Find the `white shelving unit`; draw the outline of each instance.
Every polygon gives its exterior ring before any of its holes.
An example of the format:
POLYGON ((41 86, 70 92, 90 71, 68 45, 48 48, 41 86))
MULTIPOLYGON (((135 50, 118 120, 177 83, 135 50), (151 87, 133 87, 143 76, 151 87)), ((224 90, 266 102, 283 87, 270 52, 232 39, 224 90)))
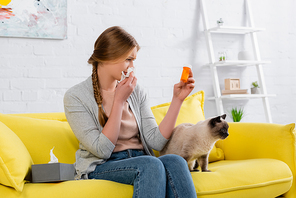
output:
POLYGON ((268 61, 256 61, 252 60, 252 61, 247 60, 249 61, 243 60, 224 60, 226 61, 221 61, 215 62, 211 64, 207 64, 206 66, 218 66, 216 67, 223 66, 245 66, 243 67, 248 66, 253 66, 259 64, 268 64, 272 62, 268 61))
POLYGON ((214 33, 218 33, 235 34, 245 34, 249 33, 254 32, 264 31, 266 29, 260 28, 244 27, 240 27, 224 26, 216 26, 218 27, 214 27, 207 30, 208 31, 214 33))
POLYGON ((269 104, 269 97, 274 97, 274 94, 267 94, 264 76, 262 65, 270 63, 270 61, 262 61, 258 45, 257 33, 264 30, 264 28, 258 28, 254 26, 253 16, 252 15, 249 0, 245 0, 248 19, 249 21, 250 27, 239 27, 225 26, 209 27, 208 18, 205 2, 205 0, 201 0, 201 10, 203 18, 204 28, 209 58, 209 63, 205 65, 210 68, 214 91, 215 96, 207 99, 211 100, 215 100, 218 115, 224 113, 223 100, 235 100, 262 99, 263 104, 267 122, 272 123, 272 119, 269 104), (217 67, 224 67, 227 66, 238 67, 255 66, 257 70, 259 86, 260 84, 262 94, 241 94, 221 95, 217 70, 217 67), (253 47, 255 58, 255 60, 241 61, 243 60, 234 60, 216 61, 214 52, 213 47, 212 36, 213 32, 215 34, 250 34, 251 40, 253 47))
MULTIPOLYGON (((237 100, 248 99, 264 98, 266 97, 274 97, 277 95, 273 94, 228 94, 230 95, 225 95, 221 96, 221 99, 228 99, 232 100, 239 99, 237 100)), ((215 100, 215 97, 209 97, 211 98, 207 98, 210 100, 215 100)))

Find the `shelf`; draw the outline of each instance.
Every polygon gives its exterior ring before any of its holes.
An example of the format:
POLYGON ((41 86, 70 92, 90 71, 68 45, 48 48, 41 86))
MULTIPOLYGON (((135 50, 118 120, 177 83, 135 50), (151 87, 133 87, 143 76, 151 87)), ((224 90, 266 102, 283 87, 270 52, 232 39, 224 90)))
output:
MULTIPOLYGON (((270 97, 274 97, 277 95, 273 94, 232 94, 228 95, 223 95, 219 98, 223 99, 236 100, 236 99, 240 100, 247 99, 252 99, 261 98, 270 97)), ((209 100, 215 100, 215 97, 211 97, 209 98, 207 99, 209 100)))
MULTIPOLYGON (((272 63, 269 61, 262 61, 261 59, 259 46, 256 32, 257 33, 266 30, 262 28, 255 27, 253 18, 249 3, 250 0, 245 0, 246 16, 248 20, 248 26, 228 26, 228 24, 216 24, 210 28, 207 14, 206 5, 207 0, 200 0, 200 4, 201 12, 203 20, 204 30, 207 47, 209 62, 204 65, 210 68, 211 75, 214 92, 214 97, 207 97, 207 100, 214 100, 216 105, 217 114, 224 114, 224 104, 223 104, 226 100, 233 104, 237 102, 233 100, 238 100, 261 99, 262 101, 267 122, 272 123, 272 120, 269 102, 269 97, 275 97, 276 95, 272 94, 246 94, 246 92, 237 92, 237 94, 221 95, 220 83, 218 73, 221 70, 226 68, 223 66, 231 66, 230 70, 231 69, 239 69, 233 67, 242 67, 251 66, 256 67, 258 81, 262 89, 266 93, 266 89, 264 79, 264 73, 263 69, 260 65, 272 63), (212 37, 220 41, 231 38, 236 39, 239 37, 246 35, 246 34, 250 34, 250 41, 253 47, 253 60, 228 60, 226 55, 225 60, 220 62, 214 51, 213 41, 212 37), (216 69, 221 66, 223 68, 216 69)), ((225 42, 221 43, 225 45, 225 42)))
POLYGON ((235 34, 244 34, 256 32, 263 31, 266 29, 262 28, 246 27, 242 27, 226 26, 216 26, 218 27, 214 27, 207 30, 206 31, 213 33, 218 33, 235 34))
POLYGON ((272 62, 268 61, 263 61, 247 60, 227 60, 223 61, 219 61, 212 64, 208 64, 205 66, 252 66, 260 64, 268 64, 272 62))

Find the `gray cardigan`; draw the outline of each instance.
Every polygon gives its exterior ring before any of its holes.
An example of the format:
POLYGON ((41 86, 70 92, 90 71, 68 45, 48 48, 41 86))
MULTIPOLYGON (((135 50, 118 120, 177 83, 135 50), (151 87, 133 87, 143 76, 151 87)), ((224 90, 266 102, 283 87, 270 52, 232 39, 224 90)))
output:
MULTIPOLYGON (((79 141, 79 148, 76 153, 76 161, 74 165, 76 170, 76 179, 87 179, 90 172, 94 171, 96 165, 104 163, 111 155, 115 147, 115 146, 102 132, 103 127, 100 124, 98 118, 98 106, 95 100, 92 83, 92 78, 88 77, 86 80, 72 87, 65 93, 64 100, 64 108, 66 117, 69 124, 75 135, 79 141)), ((159 151, 164 147, 168 140, 162 136, 151 110, 148 102, 147 95, 139 85, 137 85, 133 92, 127 100, 133 113, 134 114, 138 125, 140 137, 144 148, 147 154, 154 155, 152 149, 159 151)))

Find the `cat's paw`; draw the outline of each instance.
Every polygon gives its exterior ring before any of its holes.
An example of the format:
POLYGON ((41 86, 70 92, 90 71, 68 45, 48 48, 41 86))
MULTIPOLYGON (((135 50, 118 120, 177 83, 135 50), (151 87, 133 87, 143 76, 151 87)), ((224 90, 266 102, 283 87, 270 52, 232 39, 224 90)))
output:
POLYGON ((213 171, 207 170, 202 170, 202 172, 211 172, 213 171))
POLYGON ((193 169, 195 170, 190 170, 190 172, 199 172, 199 170, 197 169, 193 169))

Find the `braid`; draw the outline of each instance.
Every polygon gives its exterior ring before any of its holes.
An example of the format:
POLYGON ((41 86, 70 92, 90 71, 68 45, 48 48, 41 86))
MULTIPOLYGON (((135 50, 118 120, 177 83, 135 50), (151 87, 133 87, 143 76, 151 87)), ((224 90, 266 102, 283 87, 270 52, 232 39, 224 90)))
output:
POLYGON ((108 119, 108 118, 104 111, 102 107, 102 104, 103 98, 101 93, 99 81, 98 77, 97 70, 98 63, 94 64, 93 65, 92 80, 93 84, 94 96, 99 108, 99 121, 101 125, 102 126, 104 127, 108 119))

